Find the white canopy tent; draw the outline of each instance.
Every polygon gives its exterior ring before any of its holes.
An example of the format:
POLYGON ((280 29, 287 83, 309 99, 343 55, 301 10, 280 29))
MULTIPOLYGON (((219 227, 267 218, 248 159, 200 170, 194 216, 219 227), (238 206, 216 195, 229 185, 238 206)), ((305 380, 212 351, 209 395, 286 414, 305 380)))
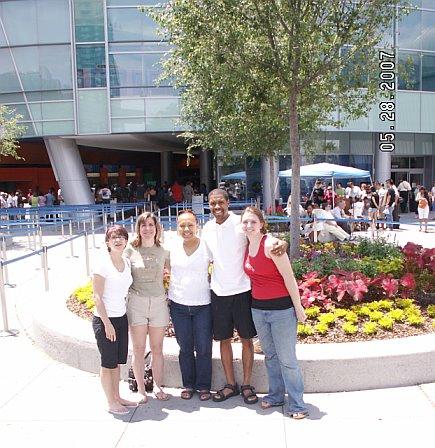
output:
MULTIPOLYGON (((300 177, 331 178, 332 180, 332 190, 335 191, 334 179, 365 178, 369 178, 371 183, 371 175, 369 171, 355 168, 327 163, 318 163, 309 165, 301 166, 300 171, 300 177)), ((292 170, 291 169, 278 172, 280 177, 292 177, 292 170)), ((334 194, 332 197, 334 207, 334 194)))

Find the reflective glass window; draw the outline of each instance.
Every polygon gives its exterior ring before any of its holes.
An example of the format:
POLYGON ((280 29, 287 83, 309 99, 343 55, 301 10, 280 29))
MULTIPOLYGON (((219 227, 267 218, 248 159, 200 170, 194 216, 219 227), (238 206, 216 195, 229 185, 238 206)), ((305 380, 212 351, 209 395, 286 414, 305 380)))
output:
MULTIPOLYGON (((435 51, 435 12, 429 11, 422 11, 422 49, 425 50, 435 51)), ((435 6, 435 1, 434 4, 435 6)))
POLYGON ((435 1, 433 0, 418 0, 419 2, 421 1, 421 4, 422 8, 435 10, 435 1))
POLYGON ((109 41, 134 41, 161 40, 156 31, 157 30, 157 26, 153 20, 145 13, 140 12, 137 8, 125 8, 121 9, 108 9, 108 31, 109 41))
POLYGON ((29 105, 34 120, 42 120, 65 119, 74 119, 73 106, 73 102, 50 102, 48 103, 33 103, 29 105))
POLYGON ((79 133, 83 134, 88 133, 108 133, 108 102, 106 89, 97 89, 95 90, 80 90, 78 94, 79 129, 79 133))
POLYGON ((39 44, 62 43, 70 42, 70 19, 69 4, 68 0, 28 0, 24 1, 10 1, 0 2, 0 14, 2 17, 5 29, 10 45, 26 45, 39 44))
POLYGON ((129 6, 146 5, 150 5, 152 6, 157 4, 161 4, 163 2, 156 0, 107 0, 107 6, 129 6))
POLYGON ((104 4, 103 0, 96 0, 92 1, 86 0, 75 0, 74 5, 75 36, 77 42, 99 42, 104 41, 104 4))
POLYGON ((72 89, 71 57, 69 45, 52 45, 54 46, 26 47, 20 47, 12 49, 22 82, 25 90, 33 91, 38 90, 51 90, 72 89))
POLYGON ((40 123, 36 123, 39 135, 70 135, 75 134, 74 125, 74 121, 55 121, 49 122, 45 121, 40 123))
POLYGON ((0 47, 6 46, 7 45, 6 40, 2 29, 0 26, 0 47))
POLYGON ((408 15, 402 18, 399 23, 398 28, 399 30, 398 45, 400 48, 411 49, 421 49, 421 11, 413 11, 408 15))
POLYGON ((421 88, 420 84, 421 70, 421 61, 420 54, 418 53, 399 51, 398 84, 398 89, 403 90, 420 90, 421 88))
POLYGON ((105 53, 104 45, 79 45, 76 47, 77 61, 77 82, 79 88, 104 87, 106 86, 105 53))
POLYGON ((130 87, 124 88, 110 88, 111 97, 115 98, 122 97, 141 97, 164 96, 179 96, 180 94, 179 89, 175 89, 171 87, 150 87, 146 88, 130 87))
POLYGON ((21 91, 21 87, 12 62, 9 49, 5 48, 0 49, 0 93, 5 93, 12 92, 21 91))
POLYGON ((350 135, 350 153, 355 154, 373 154, 373 142, 372 133, 366 133, 360 132, 356 133, 352 132, 350 135))
MULTIPOLYGON (((6 94, 0 94, 0 104, 15 103, 25 102, 24 101, 24 97, 23 93, 10 93, 6 94)), ((1 85, 1 80, 0 83, 1 85)))
POLYGON ((6 115, 11 116, 21 115, 20 121, 30 121, 31 119, 26 105, 24 104, 11 104, 7 106, 7 108, 9 113, 6 115))
POLYGON ((118 99, 111 101, 111 113, 112 117, 145 117, 145 103, 143 99, 130 99, 124 100, 118 99))
POLYGON ((112 121, 112 133, 139 132, 145 132, 145 118, 131 118, 125 119, 127 118, 118 119, 114 118, 112 121))
POLYGON ((166 52, 170 50, 173 46, 166 42, 123 42, 119 43, 113 43, 109 44, 109 52, 166 52))
POLYGON ((425 53, 422 57, 422 90, 427 91, 435 91, 435 55, 425 55, 425 53))
POLYGON ((49 101, 58 100, 64 100, 73 99, 73 94, 72 90, 48 90, 50 91, 45 91, 27 92, 26 95, 29 102, 49 101))
POLYGON ((150 98, 146 100, 146 113, 147 117, 173 117, 179 115, 179 107, 178 98, 150 98))
MULTIPOLYGON (((109 59, 110 63, 110 79, 111 87, 138 87, 143 86, 145 87, 156 86, 156 82, 162 71, 160 63, 163 54, 155 53, 149 53, 147 54, 118 54, 110 55, 109 59)), ((162 82, 161 85, 168 85, 168 82, 162 82)))

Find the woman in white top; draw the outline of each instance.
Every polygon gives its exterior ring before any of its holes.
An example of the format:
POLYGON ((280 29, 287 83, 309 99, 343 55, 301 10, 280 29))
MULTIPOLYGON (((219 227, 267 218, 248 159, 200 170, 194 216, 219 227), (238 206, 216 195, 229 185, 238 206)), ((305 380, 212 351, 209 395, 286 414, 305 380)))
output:
POLYGON ((199 391, 199 400, 205 401, 210 399, 212 364, 212 316, 208 270, 210 261, 210 257, 205 243, 197 237, 198 226, 196 216, 189 210, 180 212, 177 219, 177 230, 182 239, 179 240, 170 252, 171 266, 171 276, 168 296, 170 300, 170 312, 177 340, 180 347, 179 360, 184 389, 181 393, 181 399, 191 399, 195 391, 199 391))
POLYGON ((126 298, 128 290, 132 282, 132 277, 129 261, 122 255, 128 241, 128 233, 124 227, 116 225, 107 229, 105 239, 109 254, 103 257, 93 271, 93 295, 95 303, 94 317, 92 324, 101 358, 101 367, 100 374, 102 386, 108 402, 108 411, 117 415, 128 414, 127 406, 136 406, 136 403, 122 399, 119 393, 120 371, 120 364, 126 364, 128 352, 128 325, 126 313, 126 298))
POLYGON ((422 231, 422 226, 426 227, 425 228, 426 234, 428 231, 427 227, 428 225, 429 213, 430 209, 429 204, 429 196, 425 188, 422 186, 416 196, 416 201, 419 207, 417 208, 420 225, 419 231, 422 231))

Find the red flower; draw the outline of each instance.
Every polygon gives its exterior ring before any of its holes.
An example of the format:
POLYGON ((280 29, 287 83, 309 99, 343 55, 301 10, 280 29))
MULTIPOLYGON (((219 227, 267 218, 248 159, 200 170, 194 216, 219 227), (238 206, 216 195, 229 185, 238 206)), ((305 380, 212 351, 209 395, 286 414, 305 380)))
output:
POLYGON ((414 275, 411 273, 405 273, 400 280, 400 285, 406 290, 412 290, 416 289, 416 281, 414 275))

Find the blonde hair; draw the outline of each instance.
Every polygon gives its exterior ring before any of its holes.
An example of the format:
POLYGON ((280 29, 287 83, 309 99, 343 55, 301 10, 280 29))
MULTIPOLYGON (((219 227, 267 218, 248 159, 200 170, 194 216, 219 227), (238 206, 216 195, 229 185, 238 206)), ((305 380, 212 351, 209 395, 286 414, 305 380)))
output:
POLYGON ((147 219, 151 218, 155 225, 156 229, 156 233, 154 239, 154 244, 159 247, 161 244, 161 240, 162 228, 156 216, 151 212, 144 212, 138 217, 135 228, 136 236, 132 243, 131 243, 133 247, 137 248, 142 246, 142 238, 140 234, 140 226, 145 223, 147 219))

